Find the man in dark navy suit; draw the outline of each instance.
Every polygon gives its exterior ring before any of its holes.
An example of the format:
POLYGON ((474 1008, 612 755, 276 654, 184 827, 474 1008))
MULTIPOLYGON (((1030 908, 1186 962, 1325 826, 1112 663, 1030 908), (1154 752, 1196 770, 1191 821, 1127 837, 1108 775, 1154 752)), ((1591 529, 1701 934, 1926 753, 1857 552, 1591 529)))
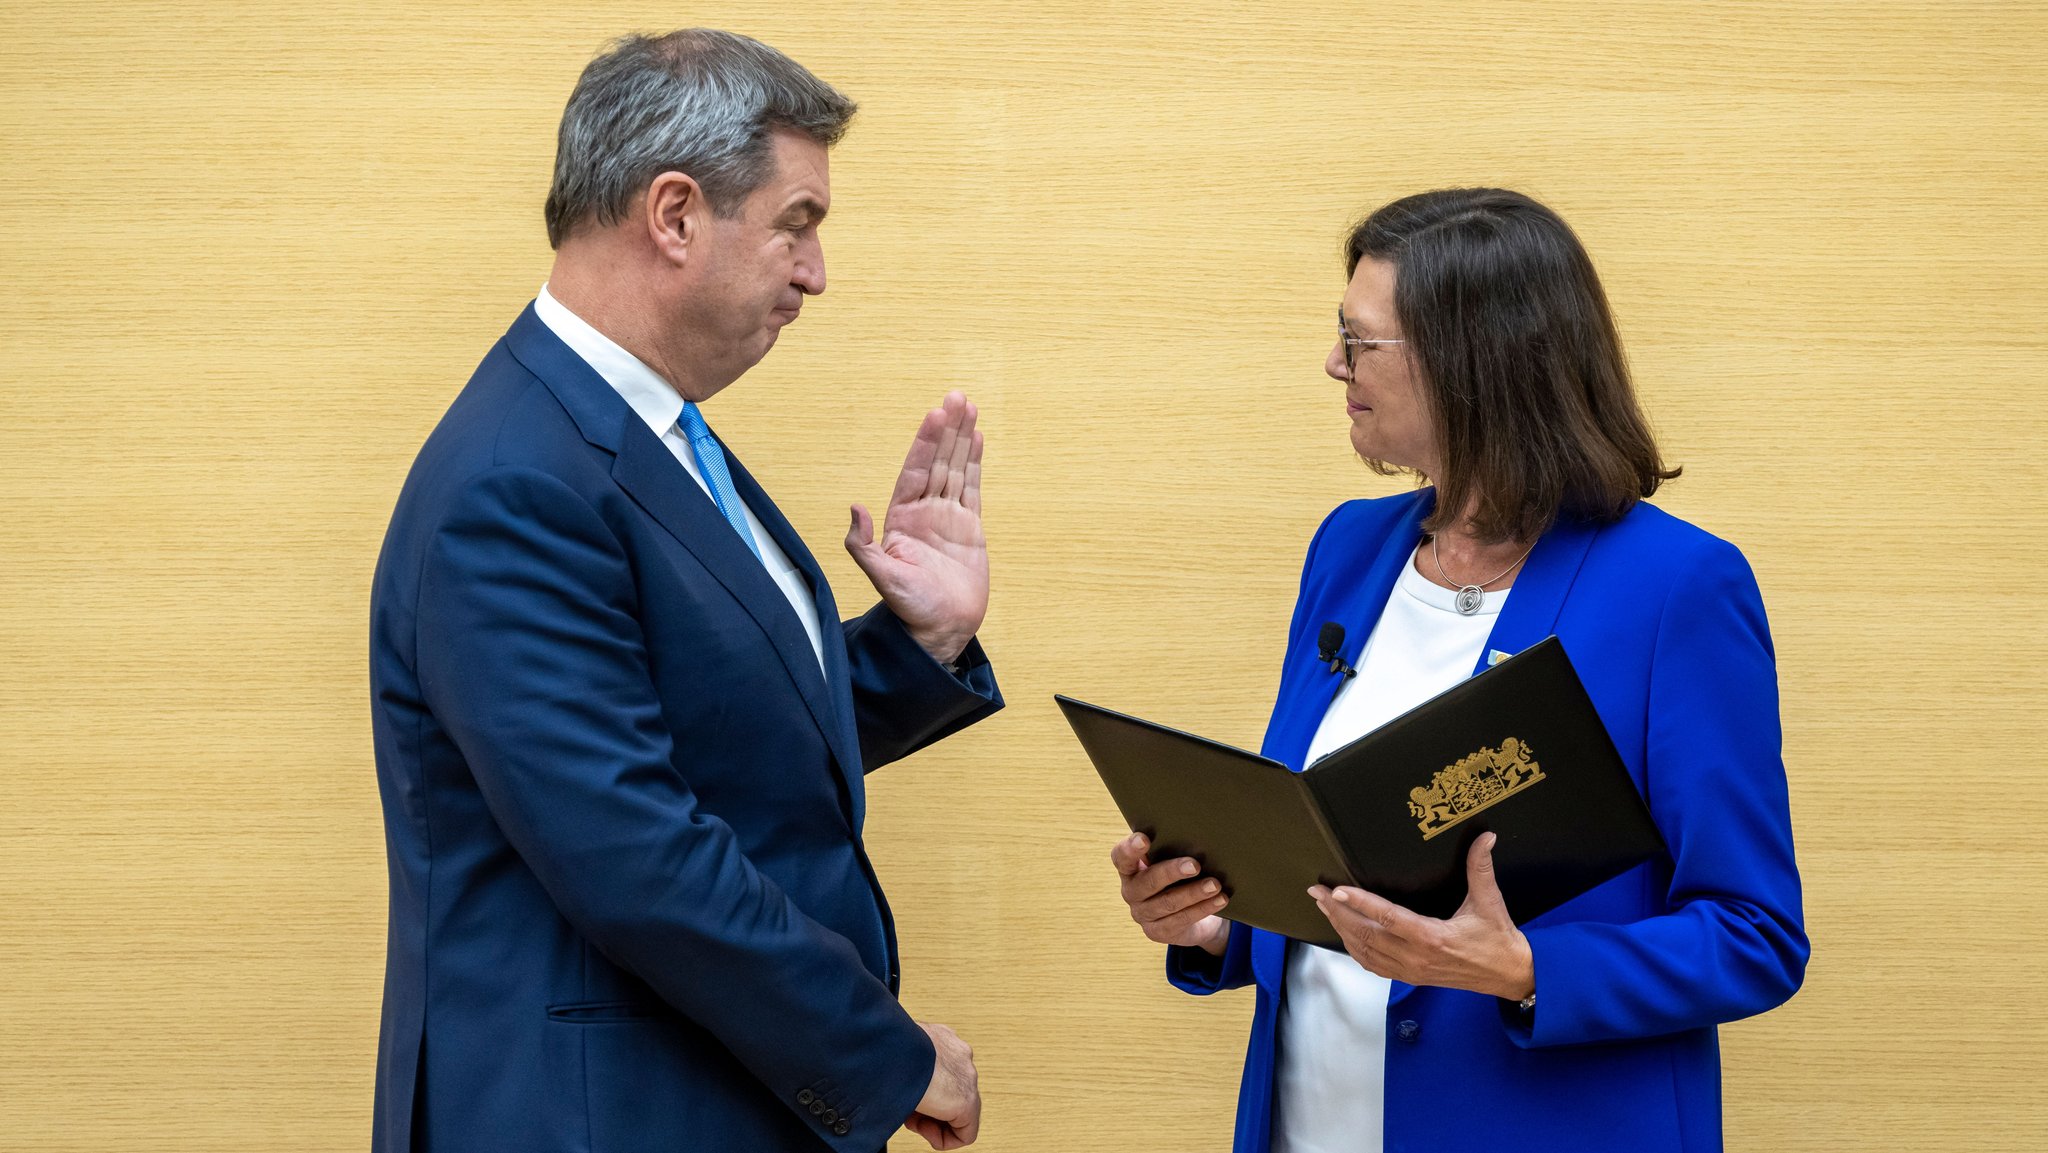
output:
POLYGON ((420 453, 397 504, 374 580, 371 649, 375 742, 390 865, 391 907, 373 1148, 389 1152, 878 1150, 906 1123, 939 1149, 973 1142, 981 1108, 970 1050, 946 1027, 915 1022, 900 1008, 893 922, 862 844, 863 774, 992 714, 1002 703, 976 635, 989 598, 974 407, 956 392, 923 419, 876 540, 870 514, 856 504, 845 544, 882 598, 866 615, 844 623, 816 560, 698 409, 758 362, 826 281, 818 230, 829 203, 827 157, 855 106, 773 48, 728 33, 695 30, 623 40, 586 68, 564 114, 546 224, 557 255, 546 286, 487 355, 420 453))

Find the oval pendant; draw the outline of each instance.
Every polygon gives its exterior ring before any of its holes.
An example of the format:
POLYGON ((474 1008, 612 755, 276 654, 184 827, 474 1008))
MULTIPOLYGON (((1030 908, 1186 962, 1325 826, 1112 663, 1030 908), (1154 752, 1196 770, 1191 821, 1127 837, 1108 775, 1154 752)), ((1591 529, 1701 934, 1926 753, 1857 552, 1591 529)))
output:
POLYGON ((1483 591, 1479 586, 1468 585, 1460 588, 1456 594, 1455 607, 1460 614, 1469 616, 1477 613, 1483 604, 1483 591))

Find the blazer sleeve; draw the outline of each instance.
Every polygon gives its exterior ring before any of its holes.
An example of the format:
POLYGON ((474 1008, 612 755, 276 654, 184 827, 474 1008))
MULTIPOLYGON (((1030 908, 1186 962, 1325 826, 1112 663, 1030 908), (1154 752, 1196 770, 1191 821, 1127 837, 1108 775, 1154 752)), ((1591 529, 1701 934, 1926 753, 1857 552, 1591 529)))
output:
POLYGON ((1183 946, 1168 946, 1166 960, 1166 973, 1169 983, 1190 994, 1205 995, 1228 989, 1240 988, 1254 981, 1250 960, 1253 929, 1241 923, 1231 923, 1225 954, 1219 957, 1202 949, 1183 946))
POLYGON ((956 676, 918 645, 902 622, 882 603, 860 617, 843 623, 864 772, 871 772, 1000 711, 1004 703, 987 657, 978 639, 971 640, 956 663, 962 671, 956 676))
POLYGON ((853 1125, 843 1137, 809 1125, 832 1148, 865 1153, 884 1144, 923 1095, 935 1061, 933 1046, 846 939, 810 918, 747 860, 730 826, 700 810, 689 784, 672 764, 673 738, 664 724, 636 611, 638 593, 619 542, 593 508, 558 479, 531 469, 497 468, 471 480, 456 496, 424 557, 418 617, 418 671, 425 699, 461 751, 496 822, 570 924, 721 1043, 792 1111, 804 1088, 832 1100, 853 1125))
POLYGON ((1713 539, 1671 587, 1655 636, 1648 701, 1646 769, 1648 806, 1670 849, 1671 867, 1665 914, 1626 924, 1580 922, 1529 929, 1538 1000, 1533 1015, 1503 1004, 1503 1021, 1516 1044, 1533 1047, 1640 1038, 1711 1026, 1763 1012, 1787 1000, 1800 986, 1809 954, 1790 827, 1774 655, 1759 591, 1749 567, 1735 547, 1713 539))

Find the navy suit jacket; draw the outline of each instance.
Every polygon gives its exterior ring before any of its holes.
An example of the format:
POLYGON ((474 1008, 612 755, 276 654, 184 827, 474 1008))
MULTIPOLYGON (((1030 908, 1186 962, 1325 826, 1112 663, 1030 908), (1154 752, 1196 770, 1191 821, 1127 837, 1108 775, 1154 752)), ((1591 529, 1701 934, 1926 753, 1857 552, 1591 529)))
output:
MULTIPOLYGON (((1790 829, 1773 651, 1759 590, 1736 548, 1645 503, 1614 523, 1560 522, 1537 542, 1485 647, 1515 653, 1554 633, 1561 639, 1667 843, 1670 856, 1633 870, 1523 925, 1533 953, 1538 1001, 1533 1016, 1490 996, 1394 983, 1386 1018, 1384 1149, 1389 1153, 1701 1153, 1722 1148, 1716 1025, 1774 1008, 1799 988, 1809 953, 1790 829)), ((1347 627, 1347 660, 1356 663, 1433 506, 1434 491, 1344 504, 1326 520, 1310 547, 1264 754, 1298 770, 1338 686, 1315 647, 1323 621, 1347 627)), ((1168 949, 1168 979, 1192 993, 1256 984, 1255 1016, 1238 1106, 1236 1153, 1265 1153, 1274 1125, 1274 1074, 1288 940, 1235 924, 1224 958, 1185 948, 1168 949)))
POLYGON ((809 581, 824 629, 824 670, 780 588, 660 440, 529 308, 491 350, 422 449, 400 496, 374 577, 370 648, 376 754, 392 894, 372 1148, 385 1152, 879 1150, 925 1092, 935 1057, 930 1041, 897 1003, 897 954, 890 914, 862 844, 863 775, 1000 708, 994 677, 977 645, 957 677, 928 656, 883 606, 843 625, 816 560, 736 458, 730 461, 735 488, 809 581))

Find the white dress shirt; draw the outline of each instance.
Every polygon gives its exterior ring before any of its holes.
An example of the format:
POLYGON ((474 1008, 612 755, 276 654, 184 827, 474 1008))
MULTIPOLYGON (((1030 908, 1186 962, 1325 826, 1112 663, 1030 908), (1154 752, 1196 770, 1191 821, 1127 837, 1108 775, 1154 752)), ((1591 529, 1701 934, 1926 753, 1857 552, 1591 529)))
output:
MULTIPOLYGON (((1272 1153, 1381 1153, 1383 1143, 1384 1074, 1389 981, 1364 969, 1346 953, 1290 942, 1279 1024, 1272 1153)), ((1346 680, 1321 722, 1304 761, 1309 764, 1471 676, 1510 589, 1485 593, 1478 613, 1463 617, 1455 608, 1456 591, 1433 584, 1416 569, 1416 555, 1411 555, 1357 664, 1358 676, 1346 680)))
MULTIPOLYGON (((686 437, 677 426, 684 400, 675 388, 643 362, 575 314, 553 297, 544 283, 533 305, 538 318, 615 390, 656 435, 709 498, 712 494, 686 437)), ((815 599, 803 575, 742 499, 741 510, 759 548, 761 562, 787 599, 808 636, 822 672, 824 664, 821 626, 815 599)))

